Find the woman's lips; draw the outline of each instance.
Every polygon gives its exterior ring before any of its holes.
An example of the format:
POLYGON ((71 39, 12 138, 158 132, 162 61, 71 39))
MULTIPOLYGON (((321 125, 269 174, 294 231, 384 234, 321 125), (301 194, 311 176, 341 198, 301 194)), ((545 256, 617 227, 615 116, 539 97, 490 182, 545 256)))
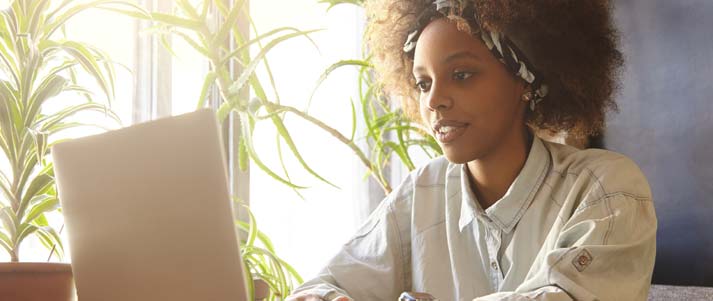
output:
POLYGON ((461 122, 443 120, 435 123, 433 130, 435 136, 437 140, 443 144, 449 143, 453 141, 462 135, 465 131, 469 124, 461 122))

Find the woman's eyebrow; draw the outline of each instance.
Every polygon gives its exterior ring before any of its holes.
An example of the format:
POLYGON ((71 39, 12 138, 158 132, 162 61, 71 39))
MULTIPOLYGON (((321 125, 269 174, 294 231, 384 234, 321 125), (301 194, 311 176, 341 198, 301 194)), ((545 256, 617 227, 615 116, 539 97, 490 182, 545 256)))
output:
POLYGON ((468 59, 480 61, 481 59, 480 57, 470 51, 465 50, 463 51, 458 52, 448 55, 443 61, 444 63, 448 63, 455 60, 462 59, 468 59))
MULTIPOLYGON (((468 50, 464 50, 448 55, 444 60, 443 58, 443 63, 446 64, 456 60, 465 59, 480 61, 483 60, 479 56, 468 50)), ((427 69, 420 65, 414 65, 411 71, 415 74, 423 72, 427 69)))

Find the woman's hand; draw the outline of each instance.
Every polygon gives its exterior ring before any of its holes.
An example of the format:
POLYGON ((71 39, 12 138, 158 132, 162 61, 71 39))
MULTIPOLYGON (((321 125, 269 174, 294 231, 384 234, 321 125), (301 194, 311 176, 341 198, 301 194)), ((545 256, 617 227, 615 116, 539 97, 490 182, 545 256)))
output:
POLYGON ((323 300, 320 296, 312 294, 299 294, 297 295, 290 296, 284 301, 321 301, 323 300))
POLYGON ((322 299, 319 295, 307 293, 298 293, 300 294, 290 296, 289 295, 285 301, 350 301, 352 300, 347 297, 341 296, 339 296, 333 299, 329 300, 322 299))

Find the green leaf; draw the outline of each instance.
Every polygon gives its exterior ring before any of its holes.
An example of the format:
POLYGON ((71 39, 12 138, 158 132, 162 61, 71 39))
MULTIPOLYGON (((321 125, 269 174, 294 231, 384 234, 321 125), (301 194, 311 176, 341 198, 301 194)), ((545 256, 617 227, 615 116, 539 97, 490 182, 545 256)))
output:
POLYGON ((244 140, 241 136, 239 140, 238 153, 238 161, 239 169, 244 172, 246 172, 248 168, 249 158, 248 151, 244 140))
POLYGON ((49 242, 45 246, 49 249, 54 248, 57 255, 61 260, 64 256, 64 248, 61 237, 59 235, 52 227, 46 226, 38 227, 36 234, 49 242))
POLYGON ((17 237, 15 242, 16 246, 16 248, 20 248, 19 247, 26 237, 34 233, 38 230, 38 227, 34 225, 22 223, 19 228, 19 233, 17 237))
POLYGON ((340 68, 346 66, 372 67, 371 63, 363 60, 357 60, 351 59, 353 60, 342 60, 335 63, 329 66, 320 76, 308 99, 308 103, 305 112, 309 110, 311 103, 316 92, 323 82, 331 73, 340 68))
POLYGON ((2 135, 4 152, 10 162, 17 162, 17 145, 20 139, 18 135, 18 129, 22 129, 23 127, 22 117, 20 117, 20 108, 18 107, 19 101, 16 97, 16 92, 9 86, 8 82, 0 80, 0 95, 5 99, 1 102, 0 111, 0 132, 2 135))
MULTIPOLYGON (((276 138, 276 146, 279 162, 283 172, 285 176, 288 181, 292 182, 292 180, 289 175, 289 172, 284 162, 284 158, 282 150, 282 144, 280 134, 277 134, 275 138, 276 138)), ((296 189, 291 189, 303 200, 305 200, 304 196, 296 189)))
MULTIPOLYGON (((66 61, 60 65, 50 70, 46 77, 49 77, 53 75, 57 75, 61 72, 71 68, 79 64, 76 60, 69 60, 67 61, 66 61)), ((47 51, 43 54, 45 55, 49 55, 50 53, 49 52, 51 51, 47 51)), ((51 48, 54 50, 60 49, 58 48, 51 48)))
POLYGON ((96 55, 98 61, 101 61, 107 76, 108 82, 108 86, 111 91, 111 98, 109 98, 109 105, 111 105, 111 101, 114 99, 115 95, 115 90, 114 90, 116 78, 116 74, 114 66, 114 62, 110 61, 108 53, 98 48, 91 45, 87 45, 89 49, 93 51, 96 55))
POLYGON ((24 127, 29 127, 34 123, 43 104, 49 99, 56 96, 62 92, 68 80, 56 75, 50 75, 39 85, 35 93, 33 93, 32 97, 29 101, 24 118, 24 127))
POLYGON ((137 14, 133 16, 151 16, 148 12, 140 6, 127 1, 105 0, 98 0, 79 4, 69 8, 64 11, 59 15, 60 11, 66 7, 71 1, 65 1, 55 10, 48 15, 46 23, 44 27, 44 37, 45 39, 52 36, 55 31, 60 28, 75 15, 88 9, 95 8, 108 8, 108 5, 123 6, 133 10, 137 14))
POLYGON ((153 20, 150 13, 149 12, 142 9, 141 11, 132 10, 115 8, 113 7, 96 7, 97 9, 102 10, 108 11, 116 13, 141 20, 153 20))
POLYGON ((20 94, 20 106, 26 106, 31 97, 31 92, 38 70, 39 72, 40 55, 32 42, 27 40, 31 38, 26 35, 20 38, 23 50, 18 51, 18 53, 25 57, 20 61, 24 64, 20 70, 20 82, 21 84, 19 88, 20 94), (23 45, 25 44, 30 44, 27 46, 23 45), (26 48, 27 53, 24 52, 26 48))
POLYGON ((322 3, 329 4, 327 11, 331 10, 334 6, 341 4, 350 4, 362 7, 364 6, 364 0, 321 0, 317 3, 322 3))
MULTIPOLYGON (((47 128, 47 133, 51 136, 59 132, 69 129, 77 128, 82 127, 92 127, 101 129, 107 131, 112 129, 102 126, 93 124, 74 122, 69 122, 67 123, 58 123, 51 127, 47 128)), ((47 148, 51 148, 51 146, 56 143, 48 144, 47 148)))
POLYGON ((34 38, 40 37, 39 30, 40 26, 42 26, 44 22, 45 12, 49 6, 49 0, 39 0, 41 1, 36 1, 30 11, 32 12, 30 18, 29 27, 27 31, 30 35, 34 38))
POLYGON ((242 127, 243 135, 246 147, 249 155, 253 162, 262 170, 271 177, 276 180, 290 187, 301 189, 307 188, 307 187, 296 185, 288 181, 276 174, 265 165, 259 158, 253 147, 252 142, 250 135, 250 128, 247 114, 241 114, 240 119, 242 127))
POLYGON ((208 58, 212 56, 210 52, 206 46, 202 45, 186 34, 180 31, 172 30, 170 30, 170 33, 174 34, 180 37, 181 38, 195 50, 204 56, 208 58))
POLYGON ((223 45, 229 36, 231 27, 236 23, 239 15, 241 11, 241 6, 234 6, 230 11, 225 20, 222 21, 218 32, 214 35, 212 41, 209 43, 214 47, 219 47, 219 45, 223 45))
MULTIPOLYGON (((36 237, 38 237, 43 246, 47 249, 50 250, 55 246, 55 244, 53 240, 50 236, 43 232, 39 230, 35 232, 36 237)), ((60 257, 59 255, 58 253, 58 257, 60 257)))
POLYGON ((42 162, 43 158, 47 152, 47 142, 49 133, 37 131, 32 129, 28 129, 28 131, 32 137, 35 144, 36 154, 37 158, 37 162, 42 162))
POLYGON ((40 128, 41 130, 46 132, 69 117, 79 112, 90 111, 95 111, 104 113, 119 124, 120 124, 120 120, 118 116, 112 111, 108 109, 105 105, 97 103, 85 103, 81 104, 67 107, 54 114, 46 116, 37 121, 33 127, 40 128))
POLYGON ((207 101, 207 96, 209 89, 213 84, 217 78, 217 73, 212 71, 207 73, 201 90, 197 107, 197 109, 200 109, 205 107, 206 99, 207 101))
POLYGON ((249 218, 249 220, 248 237, 247 237, 245 245, 248 246, 253 246, 258 232, 257 223, 255 218, 249 207, 244 204, 240 204, 244 208, 248 214, 249 218))
POLYGON ((164 48, 165 49, 174 57, 178 57, 177 53, 176 53, 171 45, 171 43, 169 40, 170 35, 167 33, 160 33, 159 36, 159 41, 164 48))
POLYGON ((53 47, 57 47, 60 48, 79 62, 83 69, 89 73, 97 82, 102 90, 110 101, 113 99, 113 87, 110 82, 106 78, 98 64, 98 60, 104 58, 96 57, 91 53, 88 47, 81 43, 72 41, 67 41, 63 42, 47 42, 45 49, 53 47))
POLYGON ((57 196, 47 195, 40 195, 33 198, 33 202, 37 203, 29 209, 29 213, 24 219, 23 223, 31 223, 37 218, 45 213, 54 211, 59 208, 59 202, 57 196))
POLYGON ((43 193, 48 188, 54 185, 54 178, 45 171, 37 175, 30 183, 29 187, 25 191, 22 196, 17 214, 18 219, 22 219, 25 214, 31 200, 37 196, 43 193))
POLYGON ((16 86, 20 86, 20 79, 19 81, 20 73, 18 64, 16 61, 15 54, 9 49, 14 49, 15 47, 14 35, 11 33, 10 26, 11 26, 8 22, 7 12, 3 11, 0 11, 0 18, 1 16, 0 25, 0 38, 3 38, 0 41, 0 58, 7 68, 7 70, 10 74, 16 86))
POLYGON ((45 215, 40 215, 40 216, 36 218, 32 223, 38 226, 43 227, 49 226, 49 223, 46 218, 45 215))
MULTIPOLYGON (((19 203, 19 202, 12 191, 10 182, 4 172, 0 170, 0 189, 2 190, 3 194, 8 201, 12 204, 14 204, 19 203)), ((0 202, 0 206, 2 206, 2 202, 0 202)))
POLYGON ((355 105, 353 99, 350 99, 351 111, 352 125, 351 129, 352 128, 350 137, 349 141, 354 141, 357 125, 356 116, 356 110, 355 105))
POLYGON ((13 244, 11 239, 4 233, 1 230, 0 233, 0 246, 2 246, 8 253, 12 253, 12 251, 14 244, 13 244))
MULTIPOLYGON (((281 32, 286 31, 291 31, 295 33, 299 33, 304 32, 296 28, 292 27, 281 27, 272 30, 266 33, 258 35, 254 38, 247 41, 243 43, 239 43, 239 46, 234 49, 221 60, 219 64, 227 64, 228 60, 233 59, 244 51, 247 51, 252 44, 255 44, 269 37, 281 32)), ((243 62, 239 57, 236 61, 243 62)), ((311 38, 307 35, 305 35, 311 42, 311 38)))
POLYGON ((392 141, 388 141, 384 142, 385 146, 390 148, 394 151, 409 170, 413 170, 414 168, 413 164, 410 159, 406 151, 398 144, 392 141))
MULTIPOLYGON (((273 116, 271 119, 277 131, 283 139, 290 149, 292 153, 299 162, 303 168, 318 179, 334 187, 339 189, 339 187, 330 182, 315 172, 305 161, 298 150, 287 129, 284 125, 283 120, 276 116, 273 116)), ((270 112, 269 108, 267 112, 270 112)))
MULTIPOLYGON (((197 11, 193 5, 187 0, 179 0, 175 2, 177 3, 176 4, 192 18, 197 19, 200 17, 197 12, 197 11)), ((207 2, 209 1, 205 1, 203 2, 207 2)))
POLYGON ((12 246, 14 247, 14 242, 17 235, 17 229, 19 226, 18 220, 15 214, 10 206, 7 206, 0 209, 0 220, 2 223, 5 230, 10 234, 11 242, 13 242, 12 246))
POLYGON ((245 84, 250 77, 254 72, 257 66, 260 61, 268 52, 270 50, 284 41, 299 36, 307 35, 310 33, 317 31, 318 30, 312 30, 308 31, 302 31, 294 33, 284 35, 280 37, 276 38, 268 43, 253 59, 246 67, 244 71, 240 75, 236 81, 232 84, 228 90, 228 94, 234 94, 238 92, 245 84))
POLYGON ((203 23, 199 20, 187 18, 184 18, 168 14, 156 12, 152 12, 151 17, 156 21, 168 25, 191 30, 198 32, 202 29, 203 23))
POLYGON ((54 10, 47 15, 47 19, 51 19, 55 17, 54 16, 75 0, 63 0, 54 10))

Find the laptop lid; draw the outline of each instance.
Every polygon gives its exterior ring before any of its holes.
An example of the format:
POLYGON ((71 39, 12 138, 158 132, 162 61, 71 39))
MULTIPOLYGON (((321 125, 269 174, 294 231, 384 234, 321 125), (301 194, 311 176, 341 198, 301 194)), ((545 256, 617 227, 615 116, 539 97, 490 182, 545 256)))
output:
POLYGON ((213 111, 205 109, 196 112, 141 124, 101 134, 57 144, 52 150, 59 195, 64 215, 78 297, 80 301, 207 300, 247 300, 243 269, 228 190, 226 167, 218 124, 213 111))

